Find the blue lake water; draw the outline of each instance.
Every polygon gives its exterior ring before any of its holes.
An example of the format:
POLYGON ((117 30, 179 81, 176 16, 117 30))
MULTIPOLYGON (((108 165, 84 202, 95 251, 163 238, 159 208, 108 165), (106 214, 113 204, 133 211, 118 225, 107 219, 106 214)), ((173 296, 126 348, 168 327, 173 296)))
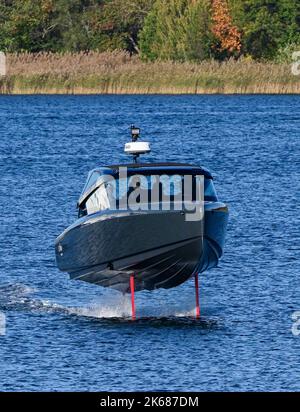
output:
POLYGON ((300 178, 300 96, 18 96, 2 96, 0 100, 0 199, 1 205, 0 312, 6 316, 6 334, 0 337, 0 390, 56 390, 76 391, 185 390, 197 391, 211 390, 300 390, 300 337, 292 334, 292 313, 300 309, 299 214, 300 178), (76 218, 76 203, 89 170, 97 166, 127 160, 122 147, 129 137, 128 127, 132 122, 141 126, 143 133, 151 142, 153 151, 145 160, 193 162, 208 167, 215 177, 215 184, 220 198, 230 205, 230 217, 225 255, 218 268, 200 275, 201 321, 194 321, 194 289, 192 280, 175 289, 137 293, 136 300, 138 320, 134 323, 121 317, 129 312, 129 301, 116 292, 69 279, 56 268, 53 244, 56 236, 76 218))

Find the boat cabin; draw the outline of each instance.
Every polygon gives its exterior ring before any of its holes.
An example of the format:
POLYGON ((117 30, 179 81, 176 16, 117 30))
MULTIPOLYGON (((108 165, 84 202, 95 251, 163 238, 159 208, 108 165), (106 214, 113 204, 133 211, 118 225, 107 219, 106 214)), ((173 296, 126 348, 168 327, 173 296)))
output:
POLYGON ((191 197, 194 202, 197 198, 197 189, 199 181, 199 176, 203 177, 204 202, 214 202, 218 200, 214 186, 212 176, 207 169, 195 165, 176 163, 163 163, 147 164, 135 163, 133 164, 113 165, 92 170, 89 174, 83 190, 78 202, 79 217, 81 217, 105 210, 122 210, 127 207, 130 197, 135 196, 132 192, 137 189, 138 197, 137 202, 144 203, 154 202, 154 193, 157 193, 155 203, 162 204, 167 198, 171 206, 187 192, 187 185, 191 188, 191 197), (157 184, 157 191, 153 190, 157 184))

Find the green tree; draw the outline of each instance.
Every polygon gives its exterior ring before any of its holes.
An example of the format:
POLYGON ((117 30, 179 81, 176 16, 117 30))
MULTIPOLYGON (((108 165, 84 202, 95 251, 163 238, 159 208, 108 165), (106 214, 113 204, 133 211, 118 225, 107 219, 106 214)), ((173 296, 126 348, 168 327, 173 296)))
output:
POLYGON ((210 2, 207 0, 201 0, 197 1, 191 0, 169 0, 164 2, 157 0, 152 9, 145 20, 145 24, 140 36, 140 45, 142 56, 146 59, 154 60, 158 58, 164 60, 177 60, 181 61, 188 60, 202 60, 209 57, 210 46, 212 35, 210 31, 210 2))
POLYGON ((33 1, 31 0, 25 0, 19 1, 13 0, 10 2, 2 2, 2 11, 4 18, 1 25, 1 30, 4 35, 2 38, 2 48, 13 51, 20 50, 37 51, 46 47, 49 40, 47 27, 51 25, 50 20, 51 11, 48 6, 50 1, 44 0, 33 1))
POLYGON ((169 0, 164 2, 157 0, 154 5, 152 10, 149 14, 145 21, 145 25, 140 37, 140 46, 143 58, 154 59, 158 58, 168 60, 184 60, 184 49, 182 43, 184 35, 185 14, 188 4, 188 0, 169 0))
POLYGON ((152 61, 156 60, 160 56, 159 44, 160 40, 157 32, 157 28, 159 20, 158 7, 157 2, 154 7, 150 12, 145 20, 145 23, 139 37, 139 49, 141 53, 142 58, 152 61))
POLYGON ((287 44, 296 43, 300 44, 300 4, 299 0, 279 0, 279 6, 280 24, 281 32, 278 43, 281 48, 287 45, 287 44))
MULTIPOLYGON (((143 58, 153 60, 157 59, 186 61, 184 60, 200 61, 216 55, 216 31, 213 26, 215 17, 212 8, 212 0, 0 0, 0 49, 10 51, 65 51, 126 49, 131 53, 141 53, 143 58)), ((227 0, 229 7, 229 18, 237 28, 241 36, 241 53, 250 55, 257 59, 272 59, 289 54, 291 50, 297 50, 300 44, 300 0, 227 0)), ((223 58, 227 57, 225 53, 216 57, 223 58)), ((223 29, 219 27, 221 33, 223 29)))
POLYGON ((244 6, 246 19, 245 20, 244 34, 245 38, 244 41, 246 52, 259 59, 264 58, 268 59, 275 56, 278 45, 278 40, 281 33, 280 30, 279 9, 278 2, 273 0, 246 0, 244 6))
POLYGON ((104 4, 103 0, 74 0, 70 1, 66 0, 55 0, 54 4, 52 20, 52 25, 55 29, 52 46, 51 46, 52 50, 73 51, 89 50, 97 48, 101 42, 99 38, 101 33, 99 26, 99 22, 101 18, 104 4))
POLYGON ((211 57, 211 51, 214 40, 214 37, 211 31, 211 4, 210 0, 201 0, 190 4, 187 11, 186 18, 186 26, 184 43, 185 45, 185 56, 186 60, 197 61, 201 61, 211 57))
POLYGON ((1 32, 5 34, 0 39, 2 47, 10 51, 27 51, 34 52, 46 50, 59 51, 75 51, 93 49, 98 47, 101 31, 98 25, 102 14, 103 0, 12 0, 9 2, 2 2, 2 8, 0 8, 0 24, 1 22, 1 14, 5 16, 4 20, 1 25, 1 32))
POLYGON ((9 18, 9 6, 5 0, 0 0, 0 51, 8 49, 7 48, 7 43, 6 45, 7 37, 7 31, 6 24, 9 18))
POLYGON ((144 20, 154 4, 154 0, 112 0, 107 1, 103 11, 103 15, 101 21, 101 33, 108 38, 115 39, 113 44, 120 45, 131 53, 139 53, 138 38, 139 33, 143 26, 144 20))
POLYGON ((234 22, 238 27, 242 34, 242 53, 250 55, 258 59, 273 59, 276 55, 279 48, 284 47, 290 43, 295 43, 299 42, 300 15, 300 2, 297 0, 229 0, 230 8, 234 22))
POLYGON ((126 49, 132 52, 138 52, 138 34, 143 24, 144 19, 153 4, 154 0, 6 0, 0 0, 0 47, 13 51, 29 51, 34 52, 42 50, 63 51, 100 50, 126 49))

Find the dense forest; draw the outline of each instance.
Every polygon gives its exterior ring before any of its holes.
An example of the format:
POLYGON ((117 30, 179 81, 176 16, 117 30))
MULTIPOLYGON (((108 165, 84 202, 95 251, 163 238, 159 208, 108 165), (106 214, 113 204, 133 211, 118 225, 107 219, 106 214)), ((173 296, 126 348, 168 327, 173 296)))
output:
POLYGON ((38 52, 42 51, 63 52, 127 50, 130 54, 138 54, 143 60, 165 60, 198 62, 209 59, 225 60, 231 57, 236 58, 244 55, 250 59, 284 61, 296 50, 300 49, 300 0, 295 0, 0 0, 0 50, 10 52, 38 52))

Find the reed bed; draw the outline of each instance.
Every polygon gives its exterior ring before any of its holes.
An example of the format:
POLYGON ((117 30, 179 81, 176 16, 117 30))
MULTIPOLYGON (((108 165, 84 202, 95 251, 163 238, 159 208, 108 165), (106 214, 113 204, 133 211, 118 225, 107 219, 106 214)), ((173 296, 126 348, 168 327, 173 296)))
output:
POLYGON ((142 61, 136 56, 132 57, 127 53, 120 51, 103 53, 89 52, 56 54, 52 53, 23 53, 7 55, 7 75, 0 79, 0 93, 5 94, 213 94, 217 93, 232 94, 250 94, 254 93, 281 94, 300 93, 300 76, 293 75, 290 64, 261 63, 242 59, 237 61, 231 60, 221 63, 214 61, 208 61, 196 63, 160 62, 147 63, 142 61))

